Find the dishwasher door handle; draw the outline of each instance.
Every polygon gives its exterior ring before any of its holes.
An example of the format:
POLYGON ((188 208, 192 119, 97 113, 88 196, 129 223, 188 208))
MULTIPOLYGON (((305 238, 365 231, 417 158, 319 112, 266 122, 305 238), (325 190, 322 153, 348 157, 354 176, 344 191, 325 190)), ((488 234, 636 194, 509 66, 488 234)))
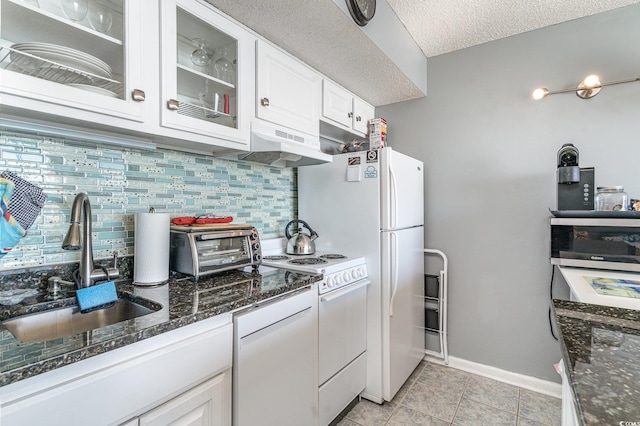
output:
POLYGON ((240 338, 239 347, 241 349, 256 342, 272 333, 273 333, 298 321, 311 314, 311 306, 302 311, 269 325, 246 336, 240 338))
POLYGON ((371 284, 371 280, 362 280, 355 283, 345 288, 338 291, 333 292, 327 295, 321 296, 320 301, 323 302, 330 302, 345 295, 368 285, 371 284))

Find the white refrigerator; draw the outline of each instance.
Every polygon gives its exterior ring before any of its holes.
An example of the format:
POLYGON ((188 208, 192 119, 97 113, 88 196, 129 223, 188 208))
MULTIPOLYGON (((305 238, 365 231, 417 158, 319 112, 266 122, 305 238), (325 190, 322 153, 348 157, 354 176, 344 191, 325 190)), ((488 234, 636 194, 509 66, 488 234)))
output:
POLYGON ((317 251, 365 256, 369 278, 372 282, 367 293, 367 367, 366 388, 361 396, 375 402, 390 401, 425 355, 424 308, 424 186, 422 162, 389 148, 336 155, 331 163, 298 168, 298 217, 308 223, 320 236, 315 240, 317 251))

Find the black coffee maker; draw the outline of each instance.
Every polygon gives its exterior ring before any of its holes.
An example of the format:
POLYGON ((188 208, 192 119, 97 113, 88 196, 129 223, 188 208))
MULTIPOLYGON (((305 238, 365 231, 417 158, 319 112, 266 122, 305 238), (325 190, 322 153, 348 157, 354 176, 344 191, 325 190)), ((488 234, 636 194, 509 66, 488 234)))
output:
POLYGON ((563 144, 558 152, 557 157, 557 210, 594 210, 595 182, 595 170, 593 167, 587 168, 579 168, 579 151, 572 143, 563 144))

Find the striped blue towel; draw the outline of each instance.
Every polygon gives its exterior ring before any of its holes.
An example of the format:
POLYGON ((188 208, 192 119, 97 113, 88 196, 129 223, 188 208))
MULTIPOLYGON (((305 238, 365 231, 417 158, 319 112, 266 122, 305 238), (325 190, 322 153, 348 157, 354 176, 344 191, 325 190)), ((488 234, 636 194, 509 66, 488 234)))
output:
POLYGON ((0 258, 7 254, 19 241, 26 233, 25 229, 20 225, 10 213, 8 207, 14 193, 15 186, 12 181, 6 179, 0 178, 0 258))
POLYGON ((46 198, 46 194, 37 186, 23 179, 11 172, 5 171, 0 176, 12 182, 15 187, 8 206, 10 215, 26 230, 32 226, 44 205, 46 198))

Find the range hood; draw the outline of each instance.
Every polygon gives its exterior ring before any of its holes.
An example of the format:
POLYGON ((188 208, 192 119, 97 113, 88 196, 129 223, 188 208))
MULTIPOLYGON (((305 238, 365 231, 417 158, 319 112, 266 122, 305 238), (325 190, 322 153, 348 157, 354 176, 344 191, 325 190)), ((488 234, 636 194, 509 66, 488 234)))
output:
POLYGON ((237 160, 256 162, 275 167, 296 167, 331 162, 334 157, 321 151, 319 137, 300 132, 259 119, 254 119, 251 123, 251 151, 247 153, 241 153, 237 155, 237 160))

